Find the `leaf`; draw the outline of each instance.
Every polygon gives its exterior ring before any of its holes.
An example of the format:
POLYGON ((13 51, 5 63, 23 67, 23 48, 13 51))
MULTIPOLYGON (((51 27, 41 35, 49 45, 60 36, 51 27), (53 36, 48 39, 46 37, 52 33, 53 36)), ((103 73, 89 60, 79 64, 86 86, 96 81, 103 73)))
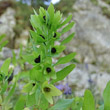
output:
POLYGON ((67 20, 64 20, 62 24, 59 25, 59 29, 60 28, 66 24, 72 19, 72 15, 70 15, 65 19, 67 20))
POLYGON ((51 3, 48 8, 48 12, 50 16, 50 23, 51 23, 54 17, 54 7, 52 3, 51 3))
POLYGON ((35 9, 33 7, 34 14, 37 15, 38 15, 35 9))
POLYGON ((0 44, 0 52, 4 46, 8 43, 8 41, 4 41, 4 42, 0 44))
MULTIPOLYGON (((41 107, 41 110, 46 110, 47 109, 48 110, 48 106, 49 104, 47 100, 45 98, 43 94, 42 94, 40 98, 40 104, 38 105, 40 109, 41 107)), ((39 95, 37 94, 36 94, 37 96, 39 95)))
POLYGON ((71 22, 71 23, 67 25, 67 26, 63 28, 62 33, 61 31, 62 34, 68 31, 72 28, 75 23, 73 22, 71 22))
POLYGON ((95 110, 95 103, 94 98, 90 90, 86 90, 84 95, 84 99, 83 106, 82 110, 95 110))
POLYGON ((12 59, 12 64, 16 65, 17 61, 16 63, 16 55, 14 51, 12 51, 13 56, 12 59))
POLYGON ((6 90, 8 86, 8 82, 6 80, 2 86, 0 93, 1 94, 3 94, 6 90))
POLYGON ((34 61, 33 56, 34 55, 23 55, 22 57, 25 61, 30 63, 30 64, 34 61))
POLYGON ((39 27, 40 29, 40 21, 37 15, 31 15, 31 20, 30 21, 33 27, 37 29, 39 27))
POLYGON ((62 99, 60 100, 51 108, 48 110, 67 110, 67 109, 72 103, 74 99, 62 99))
POLYGON ((72 53, 68 55, 59 59, 58 61, 54 66, 61 64, 64 64, 70 61, 75 57, 76 53, 72 53))
POLYGON ((22 95, 21 95, 17 102, 16 103, 14 110, 23 110, 23 109, 25 105, 26 99, 25 100, 26 97, 22 95))
POLYGON ((5 97, 4 104, 6 105, 10 99, 14 92, 15 91, 16 83, 15 83, 9 92, 6 98, 5 97))
POLYGON ((70 65, 64 68, 56 73, 57 77, 58 78, 54 80, 53 79, 51 83, 54 83, 58 81, 62 80, 75 68, 75 64, 70 64, 70 65))
POLYGON ((0 70, 2 71, 0 72, 3 72, 7 77, 8 73, 8 70, 11 60, 9 57, 8 59, 6 59, 0 70))
POLYGON ((62 16, 62 14, 60 14, 60 11, 57 11, 54 15, 54 19, 53 20, 52 25, 51 29, 52 27, 52 31, 55 31, 58 27, 59 23, 60 24, 62 16))
POLYGON ((82 110, 81 107, 82 109, 83 101, 83 97, 75 97, 75 98, 71 106, 71 109, 74 110, 82 110))
POLYGON ((23 87, 22 92, 25 92, 23 93, 27 92, 26 93, 29 92, 31 91, 33 87, 32 82, 28 83, 23 87))
POLYGON ((35 93, 31 95, 28 94, 26 102, 27 107, 32 107, 30 106, 36 105, 35 93))
POLYGON ((4 47, 8 42, 9 41, 4 41, 1 45, 0 43, 0 47, 4 47))
POLYGON ((43 43, 45 41, 41 36, 37 35, 37 33, 31 30, 30 33, 34 40, 35 41, 38 43, 43 43))
POLYGON ((104 110, 109 110, 110 108, 110 81, 109 81, 106 86, 106 88, 105 88, 103 93, 104 103, 104 110))
POLYGON ((2 41, 2 39, 6 36, 4 34, 0 36, 0 41, 2 41))
POLYGON ((63 45, 71 41, 75 34, 76 33, 73 33, 70 35, 65 39, 61 42, 61 45, 63 45))
POLYGON ((44 80, 44 77, 42 73, 42 69, 38 66, 35 67, 30 70, 30 78, 31 80, 42 81, 44 80))

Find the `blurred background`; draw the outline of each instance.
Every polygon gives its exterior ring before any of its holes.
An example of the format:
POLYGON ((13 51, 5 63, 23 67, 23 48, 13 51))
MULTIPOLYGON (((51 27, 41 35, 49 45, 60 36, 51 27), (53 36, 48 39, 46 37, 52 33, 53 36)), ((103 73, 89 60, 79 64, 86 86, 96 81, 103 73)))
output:
MULTIPOLYGON (((64 18, 68 16, 68 14, 72 14, 73 16, 72 20, 75 21, 75 26, 67 33, 61 37, 61 41, 62 40, 67 37, 70 33, 75 32, 75 37, 71 42, 67 44, 67 49, 63 52, 62 56, 63 56, 72 52, 77 52, 77 56, 70 62, 72 63, 76 63, 77 67, 71 73, 64 81, 60 82, 60 84, 67 85, 67 83, 72 90, 72 94, 74 94, 74 96, 83 96, 85 89, 90 89, 93 93, 96 99, 96 102, 101 103, 103 103, 102 98, 102 93, 104 89, 106 84, 110 79, 110 0, 0 0, 0 35, 5 34, 6 36, 4 40, 8 40, 9 42, 5 48, 3 48, 1 53, 0 54, 0 65, 2 64, 4 60, 8 57, 13 57, 12 52, 13 49, 17 55, 18 51, 19 52, 20 45, 22 44, 24 49, 27 45, 29 40, 29 30, 32 29, 29 19, 30 19, 30 15, 33 14, 33 8, 38 12, 40 6, 41 6, 47 9, 49 4, 52 2, 55 6, 55 10, 60 10, 63 14, 64 18)), ((66 65, 62 65, 56 68, 58 70, 64 67, 66 65)), ((20 68, 17 68, 15 72, 17 73, 18 72, 20 68)))

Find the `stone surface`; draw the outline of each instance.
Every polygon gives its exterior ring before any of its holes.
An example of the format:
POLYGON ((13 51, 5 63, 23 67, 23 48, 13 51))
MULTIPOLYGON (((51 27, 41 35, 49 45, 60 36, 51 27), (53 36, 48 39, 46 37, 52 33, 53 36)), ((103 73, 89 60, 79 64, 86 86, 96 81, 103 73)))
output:
POLYGON ((10 58, 8 57, 12 57, 12 50, 9 48, 4 47, 3 49, 2 47, 2 52, 0 52, 0 59, 4 60, 5 59, 10 58))
POLYGON ((6 34, 5 40, 8 40, 9 41, 8 46, 13 48, 13 44, 12 46, 13 42, 13 39, 15 35, 14 31, 13 31, 15 24, 16 26, 16 21, 14 15, 15 15, 15 11, 11 8, 7 8, 5 12, 0 16, 0 36, 2 34, 6 34))
MULTIPOLYGON (((72 86, 73 91, 74 89, 74 94, 77 96, 83 96, 86 89, 91 89, 91 92, 92 90, 95 95, 98 95, 96 94, 102 95, 103 91, 106 86, 107 83, 110 79, 110 74, 106 72, 102 72, 100 69, 95 66, 91 64, 77 64, 77 67, 62 81, 60 83, 64 84, 68 83, 71 88, 72 86)), ((61 70, 61 68, 63 68, 68 65, 67 64, 63 65, 57 66, 57 71, 61 70)))
POLYGON ((65 52, 66 54, 72 52, 76 51, 78 53, 78 57, 75 57, 82 63, 86 61, 88 63, 94 63, 103 67, 102 63, 103 65, 104 63, 104 68, 107 67, 107 68, 110 67, 110 60, 106 57, 110 56, 110 21, 107 17, 102 14, 101 6, 104 6, 101 1, 99 6, 94 5, 90 0, 76 0, 76 2, 73 7, 75 10, 75 12, 73 14, 73 20, 74 20, 76 24, 65 36, 64 34, 63 39, 68 36, 68 34, 74 32, 76 33, 75 37, 71 42, 67 44, 67 48, 65 52))
POLYGON ((16 38, 15 41, 15 48, 19 48, 21 44, 23 47, 26 47, 28 42, 29 34, 29 30, 23 30, 21 34, 20 33, 20 37, 16 38))

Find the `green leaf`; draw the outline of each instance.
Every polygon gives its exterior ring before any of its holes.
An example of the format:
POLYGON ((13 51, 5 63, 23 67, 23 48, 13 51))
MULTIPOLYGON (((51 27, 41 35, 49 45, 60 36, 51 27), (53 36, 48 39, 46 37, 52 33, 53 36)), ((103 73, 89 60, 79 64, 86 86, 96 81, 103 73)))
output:
POLYGON ((74 99, 62 99, 60 100, 51 108, 48 110, 67 110, 67 109, 72 103, 74 99))
POLYGON ((84 99, 83 106, 82 110, 95 110, 95 103, 94 98, 90 90, 86 90, 84 95, 84 99))
POLYGON ((51 3, 48 8, 48 12, 50 16, 50 23, 51 23, 54 17, 54 7, 52 3, 51 3))
POLYGON ((38 15, 35 9, 33 7, 34 14, 37 15, 38 15))
POLYGON ((5 41, 1 44, 0 45, 2 47, 4 47, 8 42, 9 41, 5 41))
POLYGON ((8 41, 4 41, 4 42, 0 44, 0 52, 4 46, 8 43, 8 41))
POLYGON ((39 27, 40 29, 40 21, 37 15, 31 15, 31 20, 30 21, 33 27, 37 29, 39 27))
POLYGON ((58 81, 62 80, 75 68, 75 64, 70 64, 70 65, 64 68, 56 73, 57 77, 58 78, 54 80, 53 79, 51 83, 54 83, 58 81))
POLYGON ((43 43, 45 41, 41 36, 37 35, 37 33, 31 30, 30 33, 34 40, 35 41, 37 42, 35 43, 43 43))
POLYGON ((5 104, 6 105, 10 99, 14 92, 15 91, 16 83, 14 83, 14 84, 10 90, 6 98, 5 99, 3 104, 5 104))
POLYGON ((22 95, 21 97, 20 95, 20 97, 16 103, 14 110, 23 110, 23 109, 25 105, 26 99, 25 100, 26 97, 22 95))
POLYGON ((39 109, 44 110, 48 109, 48 106, 49 104, 45 97, 40 90, 40 93, 37 94, 36 92, 36 97, 39 97, 39 100, 37 101, 41 100, 40 101, 40 105, 39 102, 36 103, 39 104, 36 106, 39 106, 39 109), (39 95, 38 96, 38 94, 39 94, 39 95))
POLYGON ((110 80, 107 84, 105 89, 103 93, 104 103, 104 110, 109 110, 110 108, 110 80))
POLYGON ((62 14, 61 15, 60 11, 57 11, 54 15, 53 24, 52 22, 52 27, 51 27, 54 32, 58 27, 59 23, 61 22, 62 14))
POLYGON ((0 36, 0 43, 2 40, 5 36, 4 34, 0 36))
POLYGON ((28 94, 26 102, 27 107, 32 107, 30 106, 36 105, 35 93, 31 95, 28 94))
POLYGON ((17 61, 16 63, 16 55, 14 51, 12 51, 13 56, 12 59, 12 64, 16 65, 17 61))
POLYGON ((71 22, 71 23, 67 25, 67 26, 63 28, 62 33, 61 31, 62 34, 68 31, 72 28, 75 23, 73 22, 71 22))
POLYGON ((43 76, 41 67, 37 66, 33 68, 30 70, 30 79, 33 80, 40 81, 44 81, 44 76, 43 76))
POLYGON ((2 86, 0 93, 1 94, 3 94, 6 90, 8 86, 8 82, 6 80, 2 86))
POLYGON ((23 55, 22 57, 25 61, 30 63, 31 64, 34 59, 33 60, 33 55, 23 55))
POLYGON ((75 34, 76 33, 73 33, 70 35, 65 39, 61 42, 61 45, 63 45, 71 41, 73 38, 75 34))
POLYGON ((30 82, 28 83, 23 87, 22 92, 25 92, 23 93, 27 92, 26 93, 29 92, 32 90, 33 86, 32 84, 34 83, 30 82))
POLYGON ((71 109, 74 110, 82 110, 81 107, 82 109, 83 101, 83 97, 75 97, 75 98, 71 106, 71 109))
POLYGON ((11 60, 9 57, 8 59, 6 59, 0 70, 2 71, 0 72, 3 72, 7 77, 8 73, 8 70, 11 60))
POLYGON ((69 62, 75 57, 76 53, 72 53, 68 55, 59 59, 58 61, 54 66, 61 64, 65 64, 65 63, 69 62))
POLYGON ((70 15, 65 19, 67 20, 64 20, 62 24, 59 25, 59 29, 60 28, 66 24, 72 19, 72 15, 70 15))

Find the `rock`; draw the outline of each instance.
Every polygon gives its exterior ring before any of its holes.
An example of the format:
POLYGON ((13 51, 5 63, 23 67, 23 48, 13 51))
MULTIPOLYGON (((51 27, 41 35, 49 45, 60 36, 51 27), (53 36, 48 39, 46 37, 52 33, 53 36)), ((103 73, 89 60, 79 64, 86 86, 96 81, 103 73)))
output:
POLYGON ((11 8, 6 8, 8 9, 4 12, 5 13, 1 15, 0 18, 0 23, 1 21, 0 26, 0 36, 2 34, 6 34, 6 36, 4 40, 8 40, 9 41, 8 46, 12 48, 13 48, 13 39, 15 35, 14 31, 13 30, 14 26, 16 25, 16 21, 14 16, 15 14, 15 10, 14 10, 11 8))
MULTIPOLYGON (((82 96, 84 92, 85 90, 85 89, 89 88, 89 82, 88 84, 89 75, 87 71, 83 70, 82 71, 80 66, 82 65, 79 65, 79 67, 77 66, 64 80, 59 83, 61 83, 65 85, 67 82, 69 85, 70 86, 74 89, 75 95, 77 95, 82 96), (80 92, 77 94, 78 91, 84 91, 82 92, 80 92)), ((65 64, 63 65, 57 66, 56 69, 58 71, 65 67, 66 66, 70 64, 65 64)))
POLYGON ((13 6, 13 2, 12 1, 8 1, 0 0, 0 16, 8 7, 12 7, 13 6))
POLYGON ((89 0, 77 0, 73 7, 76 10, 73 14, 73 20, 75 21, 76 25, 65 35, 62 37, 64 38, 70 33, 75 32, 76 34, 74 39, 69 43, 67 45, 66 53, 68 53, 76 51, 78 55, 79 60, 83 63, 83 62, 87 61, 87 63, 94 63, 103 67, 102 65, 103 61, 105 63, 107 68, 110 67, 110 60, 108 60, 107 56, 110 56, 110 21, 107 17, 102 14, 102 10, 101 10, 100 6, 96 6, 89 0))
POLYGON ((2 47, 2 52, 0 52, 1 59, 3 59, 3 60, 8 58, 11 57, 12 57, 12 50, 6 47, 4 47, 3 49, 2 47))
POLYGON ((103 95, 103 92, 106 86, 106 85, 110 80, 110 74, 104 72, 100 72, 97 74, 93 74, 91 75, 91 79, 92 79, 94 83, 95 81, 96 86, 95 84, 96 88, 95 93, 100 93, 98 94, 103 95))
POLYGON ((15 43, 15 48, 19 48, 21 44, 23 47, 26 47, 28 42, 29 34, 29 30, 23 30, 21 34, 20 33, 20 37, 16 38, 15 43))
MULTIPOLYGON (((102 95, 103 91, 106 86, 107 83, 110 79, 110 74, 106 72, 101 72, 101 70, 95 66, 91 64, 77 64, 77 66, 64 80, 60 82, 60 84, 64 84, 68 83, 71 88, 72 86, 73 91, 74 89, 74 94, 77 96, 83 96, 86 89, 92 89, 90 90, 94 93, 95 97, 98 93, 98 95, 102 95)), ((63 68, 69 64, 65 64, 63 65, 57 66, 56 69, 58 71, 62 69, 63 68)))
POLYGON ((79 40, 77 39, 73 39, 68 45, 67 43, 67 47, 65 51, 66 54, 73 52, 77 52, 77 54, 75 58, 80 62, 82 63, 86 61, 88 63, 92 63, 96 61, 96 58, 92 47, 84 41, 79 40))

